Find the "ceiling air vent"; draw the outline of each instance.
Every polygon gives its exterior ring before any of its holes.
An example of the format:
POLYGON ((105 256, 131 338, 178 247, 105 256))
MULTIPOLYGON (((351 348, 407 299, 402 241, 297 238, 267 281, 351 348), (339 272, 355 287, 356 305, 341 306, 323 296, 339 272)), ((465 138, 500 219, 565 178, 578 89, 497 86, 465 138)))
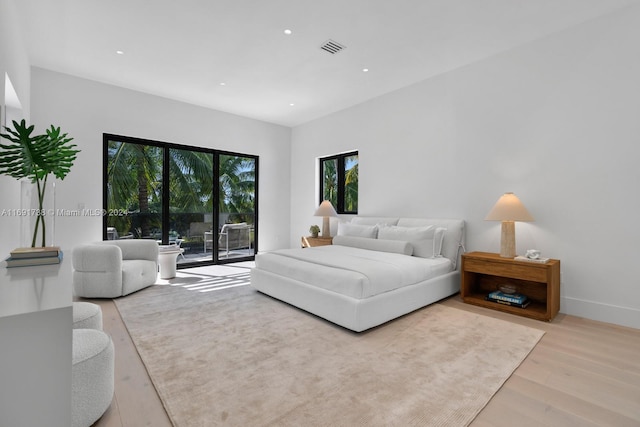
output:
POLYGON ((331 54, 335 54, 346 48, 347 47, 337 42, 332 40, 328 40, 320 46, 321 49, 331 54))

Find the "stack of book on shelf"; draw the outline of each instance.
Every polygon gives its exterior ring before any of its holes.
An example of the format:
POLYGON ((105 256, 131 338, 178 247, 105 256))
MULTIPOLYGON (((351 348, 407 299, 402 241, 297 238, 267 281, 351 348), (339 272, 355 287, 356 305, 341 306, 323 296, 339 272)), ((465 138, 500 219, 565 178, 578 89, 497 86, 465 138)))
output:
POLYGON ((17 248, 10 252, 10 257, 5 260, 8 268, 14 267, 33 266, 42 265, 59 264, 63 257, 63 253, 59 247, 55 246, 50 246, 48 247, 37 247, 17 248))
POLYGON ((501 291, 493 291, 486 296, 485 300, 507 305, 521 308, 525 308, 531 303, 527 296, 519 293, 505 293, 501 291))

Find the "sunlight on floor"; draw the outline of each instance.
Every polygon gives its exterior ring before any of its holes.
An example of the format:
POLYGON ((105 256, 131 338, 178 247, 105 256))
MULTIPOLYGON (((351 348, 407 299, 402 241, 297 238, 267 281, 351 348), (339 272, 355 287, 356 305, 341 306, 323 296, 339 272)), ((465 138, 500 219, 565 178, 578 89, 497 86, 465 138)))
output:
POLYGON ((250 284, 250 270, 256 264, 252 261, 246 261, 232 264, 198 267, 178 270, 175 278, 169 279, 158 279, 156 285, 165 285, 182 287, 188 290, 203 292, 208 292, 226 289, 241 286, 246 286, 250 284))

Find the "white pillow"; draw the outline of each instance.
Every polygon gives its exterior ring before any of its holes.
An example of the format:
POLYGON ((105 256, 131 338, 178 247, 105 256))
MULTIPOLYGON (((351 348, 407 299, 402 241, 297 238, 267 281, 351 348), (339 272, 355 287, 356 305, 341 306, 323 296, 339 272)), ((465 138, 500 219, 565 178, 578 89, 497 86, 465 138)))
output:
POLYGON ((409 242, 396 240, 373 239, 360 237, 347 236, 341 235, 343 236, 334 236, 332 244, 336 245, 346 246, 376 251, 395 253, 411 256, 413 252, 413 247, 409 242))
POLYGON ((409 227, 391 226, 389 227, 380 227, 378 231, 378 238, 383 239, 408 241, 414 246, 413 255, 424 258, 432 258, 441 256, 442 245, 446 228, 430 226, 420 227, 409 227))
POLYGON ((433 257, 433 252, 435 228, 434 226, 421 227, 410 227, 389 226, 385 227, 381 227, 378 231, 378 238, 382 239, 408 241, 413 245, 413 255, 418 257, 427 258, 433 257))
POLYGON ((438 227, 435 231, 434 236, 433 251, 433 255, 434 257, 438 257, 442 256, 442 251, 443 241, 445 233, 447 230, 446 228, 438 227))
POLYGON ((344 223, 340 222, 338 225, 338 229, 337 236, 349 236, 371 238, 375 239, 377 236, 378 227, 374 225, 372 226, 344 223))

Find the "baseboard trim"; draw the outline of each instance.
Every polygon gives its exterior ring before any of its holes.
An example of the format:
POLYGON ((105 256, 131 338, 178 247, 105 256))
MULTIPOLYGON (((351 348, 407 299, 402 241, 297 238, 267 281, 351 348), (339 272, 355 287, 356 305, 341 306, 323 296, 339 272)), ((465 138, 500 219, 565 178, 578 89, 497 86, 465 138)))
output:
POLYGON ((640 310, 628 307, 619 306, 575 298, 567 297, 561 297, 561 312, 576 316, 638 329, 640 329, 640 310))

